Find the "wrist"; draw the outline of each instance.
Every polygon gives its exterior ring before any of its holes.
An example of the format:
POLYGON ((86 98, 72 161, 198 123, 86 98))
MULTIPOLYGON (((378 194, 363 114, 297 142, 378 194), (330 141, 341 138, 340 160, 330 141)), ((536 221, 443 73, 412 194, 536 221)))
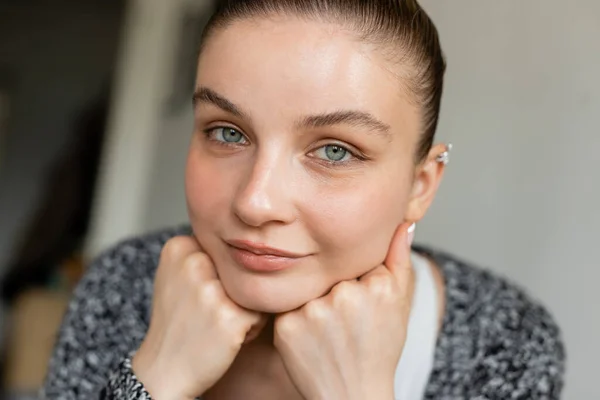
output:
POLYGON ((156 353, 150 351, 142 345, 132 358, 132 371, 137 379, 154 399, 167 400, 194 400, 196 396, 191 396, 186 393, 182 384, 182 375, 177 373, 175 369, 164 364, 154 356, 156 353))
POLYGON ((368 398, 370 400, 395 400, 393 383, 392 385, 375 385, 369 386, 361 391, 357 391, 351 394, 351 398, 356 400, 368 398))
POLYGON ((336 395, 324 394, 320 394, 309 400, 329 400, 333 399, 356 400, 362 400, 366 399, 373 400, 395 400, 395 395, 393 385, 390 387, 386 386, 371 386, 364 389, 357 389, 353 388, 349 390, 343 390, 336 393, 336 395))

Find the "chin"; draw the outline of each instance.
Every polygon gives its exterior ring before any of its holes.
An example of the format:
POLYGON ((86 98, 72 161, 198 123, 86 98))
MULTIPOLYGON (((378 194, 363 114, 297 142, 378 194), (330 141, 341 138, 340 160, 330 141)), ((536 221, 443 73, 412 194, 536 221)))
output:
POLYGON ((317 290, 318 285, 311 285, 309 290, 303 290, 303 285, 299 285, 292 281, 281 277, 259 276, 237 277, 231 281, 222 275, 221 281, 226 292, 231 299, 237 304, 244 308, 259 312, 274 314, 284 313, 301 307, 310 301, 323 295, 317 290))

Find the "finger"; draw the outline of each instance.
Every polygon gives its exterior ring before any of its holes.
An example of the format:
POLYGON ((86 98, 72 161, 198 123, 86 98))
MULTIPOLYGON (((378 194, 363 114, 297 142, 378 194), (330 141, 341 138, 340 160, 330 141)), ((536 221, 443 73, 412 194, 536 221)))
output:
POLYGON ((378 276, 388 276, 390 275, 390 271, 388 269, 385 265, 379 265, 379 266, 369 271, 360 277, 359 277, 358 281, 365 281, 372 278, 376 278, 378 276))
POLYGON ((166 261, 170 263, 177 264, 184 260, 192 254, 203 251, 202 250, 197 240, 191 236, 176 236, 166 242, 161 252, 161 261, 166 261))
POLYGON ((388 270, 393 274, 401 285, 406 284, 406 279, 410 277, 412 273, 411 256, 411 250, 412 238, 414 234, 414 225, 410 223, 402 223, 397 229, 392 239, 384 264, 388 270))
POLYGON ((218 276, 214 264, 208 255, 202 252, 194 252, 186 257, 181 264, 182 270, 187 274, 186 276, 193 282, 208 282, 213 280, 218 281, 218 276))
POLYGON ((246 336, 244 343, 248 343, 256 339, 261 333, 269 321, 269 317, 263 313, 255 313, 258 314, 258 320, 253 320, 255 321, 250 320, 251 324, 246 336))
POLYGON ((268 315, 263 313, 248 310, 240 307, 242 310, 241 316, 240 314, 239 319, 246 333, 244 343, 248 343, 256 339, 264 329, 268 322, 268 315))

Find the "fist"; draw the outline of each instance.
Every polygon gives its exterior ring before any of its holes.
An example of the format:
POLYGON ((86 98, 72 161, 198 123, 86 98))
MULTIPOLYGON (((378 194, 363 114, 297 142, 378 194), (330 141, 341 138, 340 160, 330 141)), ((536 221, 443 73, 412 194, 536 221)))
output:
POLYGON ((162 252, 156 276, 151 321, 147 335, 133 360, 133 370, 153 397, 163 400, 176 399, 193 399, 201 395, 223 376, 235 358, 248 335, 260 329, 264 319, 260 314, 243 309, 228 298, 218 278, 211 260, 202 250, 193 237, 176 237, 167 242, 162 252))
POLYGON ((300 309, 277 317, 275 325, 275 345, 282 357, 289 375, 306 399, 394 399, 394 376, 406 338, 414 281, 413 271, 410 262, 410 234, 404 225, 395 234, 385 264, 377 267, 358 279, 339 283, 325 296, 310 302, 300 309))

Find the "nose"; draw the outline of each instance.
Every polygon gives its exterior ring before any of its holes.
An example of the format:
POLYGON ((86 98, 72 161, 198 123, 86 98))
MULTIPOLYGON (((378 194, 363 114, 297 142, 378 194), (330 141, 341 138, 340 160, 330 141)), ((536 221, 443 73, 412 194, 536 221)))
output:
POLYGON ((253 166, 248 171, 247 175, 239 188, 233 203, 233 211, 240 220, 247 225, 254 227, 259 227, 271 223, 291 223, 295 218, 293 200, 291 195, 292 181, 290 164, 279 155, 274 154, 262 156, 258 155, 253 166))

